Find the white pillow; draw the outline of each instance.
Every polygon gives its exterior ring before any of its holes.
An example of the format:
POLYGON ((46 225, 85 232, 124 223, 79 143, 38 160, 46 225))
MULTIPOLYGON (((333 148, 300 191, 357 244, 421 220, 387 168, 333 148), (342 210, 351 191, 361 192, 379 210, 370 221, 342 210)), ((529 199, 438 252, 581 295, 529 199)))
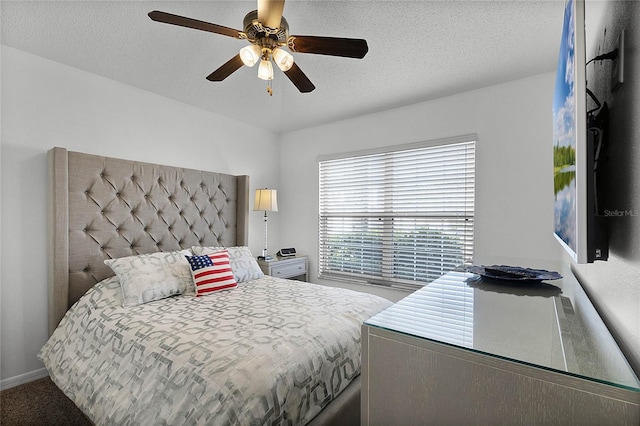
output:
POLYGON ((192 254, 190 250, 182 250, 170 252, 160 252, 113 259, 108 259, 104 261, 118 276, 123 296, 123 307, 130 307, 179 294, 195 294, 190 266, 185 257, 192 254))
POLYGON ((237 283, 240 283, 260 278, 265 276, 248 247, 244 246, 231 247, 227 248, 221 247, 209 247, 193 246, 191 249, 195 255, 208 255, 223 250, 227 250, 229 254, 231 268, 235 279, 237 283))

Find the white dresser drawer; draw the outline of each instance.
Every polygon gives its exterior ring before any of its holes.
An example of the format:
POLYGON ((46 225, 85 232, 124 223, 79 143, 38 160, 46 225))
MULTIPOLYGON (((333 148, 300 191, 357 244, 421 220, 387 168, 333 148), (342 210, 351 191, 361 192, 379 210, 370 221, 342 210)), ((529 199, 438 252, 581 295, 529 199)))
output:
POLYGON ((278 265, 274 266, 271 270, 271 275, 276 277, 285 278, 306 274, 306 268, 303 262, 299 262, 299 263, 291 265, 278 265))
POLYGON ((259 261, 259 264, 263 272, 267 275, 280 278, 297 278, 307 281, 307 272, 308 264, 306 256, 304 257, 286 258, 269 261, 259 261))

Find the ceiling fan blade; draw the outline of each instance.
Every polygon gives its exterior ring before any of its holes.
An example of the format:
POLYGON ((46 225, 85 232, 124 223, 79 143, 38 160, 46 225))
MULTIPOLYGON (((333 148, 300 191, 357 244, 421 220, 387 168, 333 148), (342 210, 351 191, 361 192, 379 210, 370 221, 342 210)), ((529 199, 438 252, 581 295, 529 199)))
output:
POLYGON ((159 22, 195 29, 214 33, 236 38, 241 38, 242 31, 231 28, 198 20, 160 11, 152 11, 147 15, 153 20, 159 22))
POLYGON ((206 78, 210 81, 222 81, 234 72, 238 70, 243 64, 239 54, 232 58, 208 76, 206 78))
POLYGON ((288 70, 284 72, 293 84, 298 88, 301 93, 307 93, 312 91, 316 88, 313 84, 295 62, 292 67, 288 70))
POLYGON ((362 39, 357 39, 313 36, 303 36, 296 35, 288 37, 288 48, 294 52, 318 54, 362 59, 368 51, 368 46, 366 40, 362 39))
POLYGON ((280 27, 284 6, 285 0, 258 0, 258 20, 263 26, 274 30, 280 27))

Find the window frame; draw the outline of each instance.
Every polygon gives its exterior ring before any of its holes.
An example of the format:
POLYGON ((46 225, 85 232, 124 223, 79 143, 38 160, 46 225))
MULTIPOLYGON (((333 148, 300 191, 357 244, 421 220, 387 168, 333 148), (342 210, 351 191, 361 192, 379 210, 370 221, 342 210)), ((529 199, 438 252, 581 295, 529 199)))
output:
MULTIPOLYGON (((394 258, 398 257, 398 250, 393 250, 394 242, 389 243, 389 238, 394 238, 394 232, 388 231, 394 227, 394 221, 406 221, 408 217, 414 218, 414 232, 418 224, 430 224, 429 219, 435 218, 444 222, 452 217, 464 222, 461 226, 464 232, 456 231, 454 235, 464 235, 464 262, 469 262, 473 256, 475 209, 475 153, 478 137, 474 134, 450 138, 433 140, 338 154, 318 156, 319 197, 318 224, 318 278, 338 281, 415 290, 439 277, 434 275, 427 280, 407 279, 399 278, 392 273, 381 272, 379 276, 352 272, 338 271, 330 268, 328 255, 326 255, 328 234, 325 229, 326 221, 339 216, 323 213, 326 202, 323 198, 323 165, 338 161, 351 160, 355 163, 359 158, 390 154, 398 154, 407 151, 445 147, 449 145, 464 145, 467 152, 464 156, 465 159, 472 158, 470 167, 465 168, 465 179, 469 176, 472 190, 470 200, 464 197, 465 211, 462 215, 457 210, 454 215, 438 217, 433 214, 418 214, 414 212, 403 214, 390 212, 360 215, 346 212, 342 218, 362 219, 363 223, 376 217, 382 222, 382 238, 387 238, 387 248, 381 250, 380 267, 387 271, 394 271, 394 258), (419 216, 424 218, 417 221, 419 216)), ((379 181, 389 181, 389 176, 385 174, 379 181)), ((442 269, 441 275, 455 268, 442 269)), ((414 248, 420 235, 416 234, 414 248)), ((463 193, 468 192, 468 186, 464 187, 463 193)), ((363 270, 372 271, 364 265, 363 270)), ((366 229, 370 230, 369 226, 365 224, 366 229)), ((413 251, 415 259, 417 251, 413 251)), ((465 186, 470 184, 465 180, 465 186)), ((430 232, 428 226, 425 232, 430 232)), ((386 164, 387 159, 381 162, 386 164)), ((414 266, 418 262, 414 260, 414 266)))

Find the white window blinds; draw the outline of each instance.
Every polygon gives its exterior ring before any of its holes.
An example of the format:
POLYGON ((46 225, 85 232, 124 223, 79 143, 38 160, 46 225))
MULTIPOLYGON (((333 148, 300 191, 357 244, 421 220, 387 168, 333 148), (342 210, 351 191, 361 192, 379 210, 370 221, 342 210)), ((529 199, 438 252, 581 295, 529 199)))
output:
POLYGON ((325 278, 362 281, 374 284, 412 287, 425 285, 472 258, 473 250, 474 197, 475 183, 475 140, 468 138, 415 145, 386 152, 370 153, 320 161, 319 277, 325 278))

